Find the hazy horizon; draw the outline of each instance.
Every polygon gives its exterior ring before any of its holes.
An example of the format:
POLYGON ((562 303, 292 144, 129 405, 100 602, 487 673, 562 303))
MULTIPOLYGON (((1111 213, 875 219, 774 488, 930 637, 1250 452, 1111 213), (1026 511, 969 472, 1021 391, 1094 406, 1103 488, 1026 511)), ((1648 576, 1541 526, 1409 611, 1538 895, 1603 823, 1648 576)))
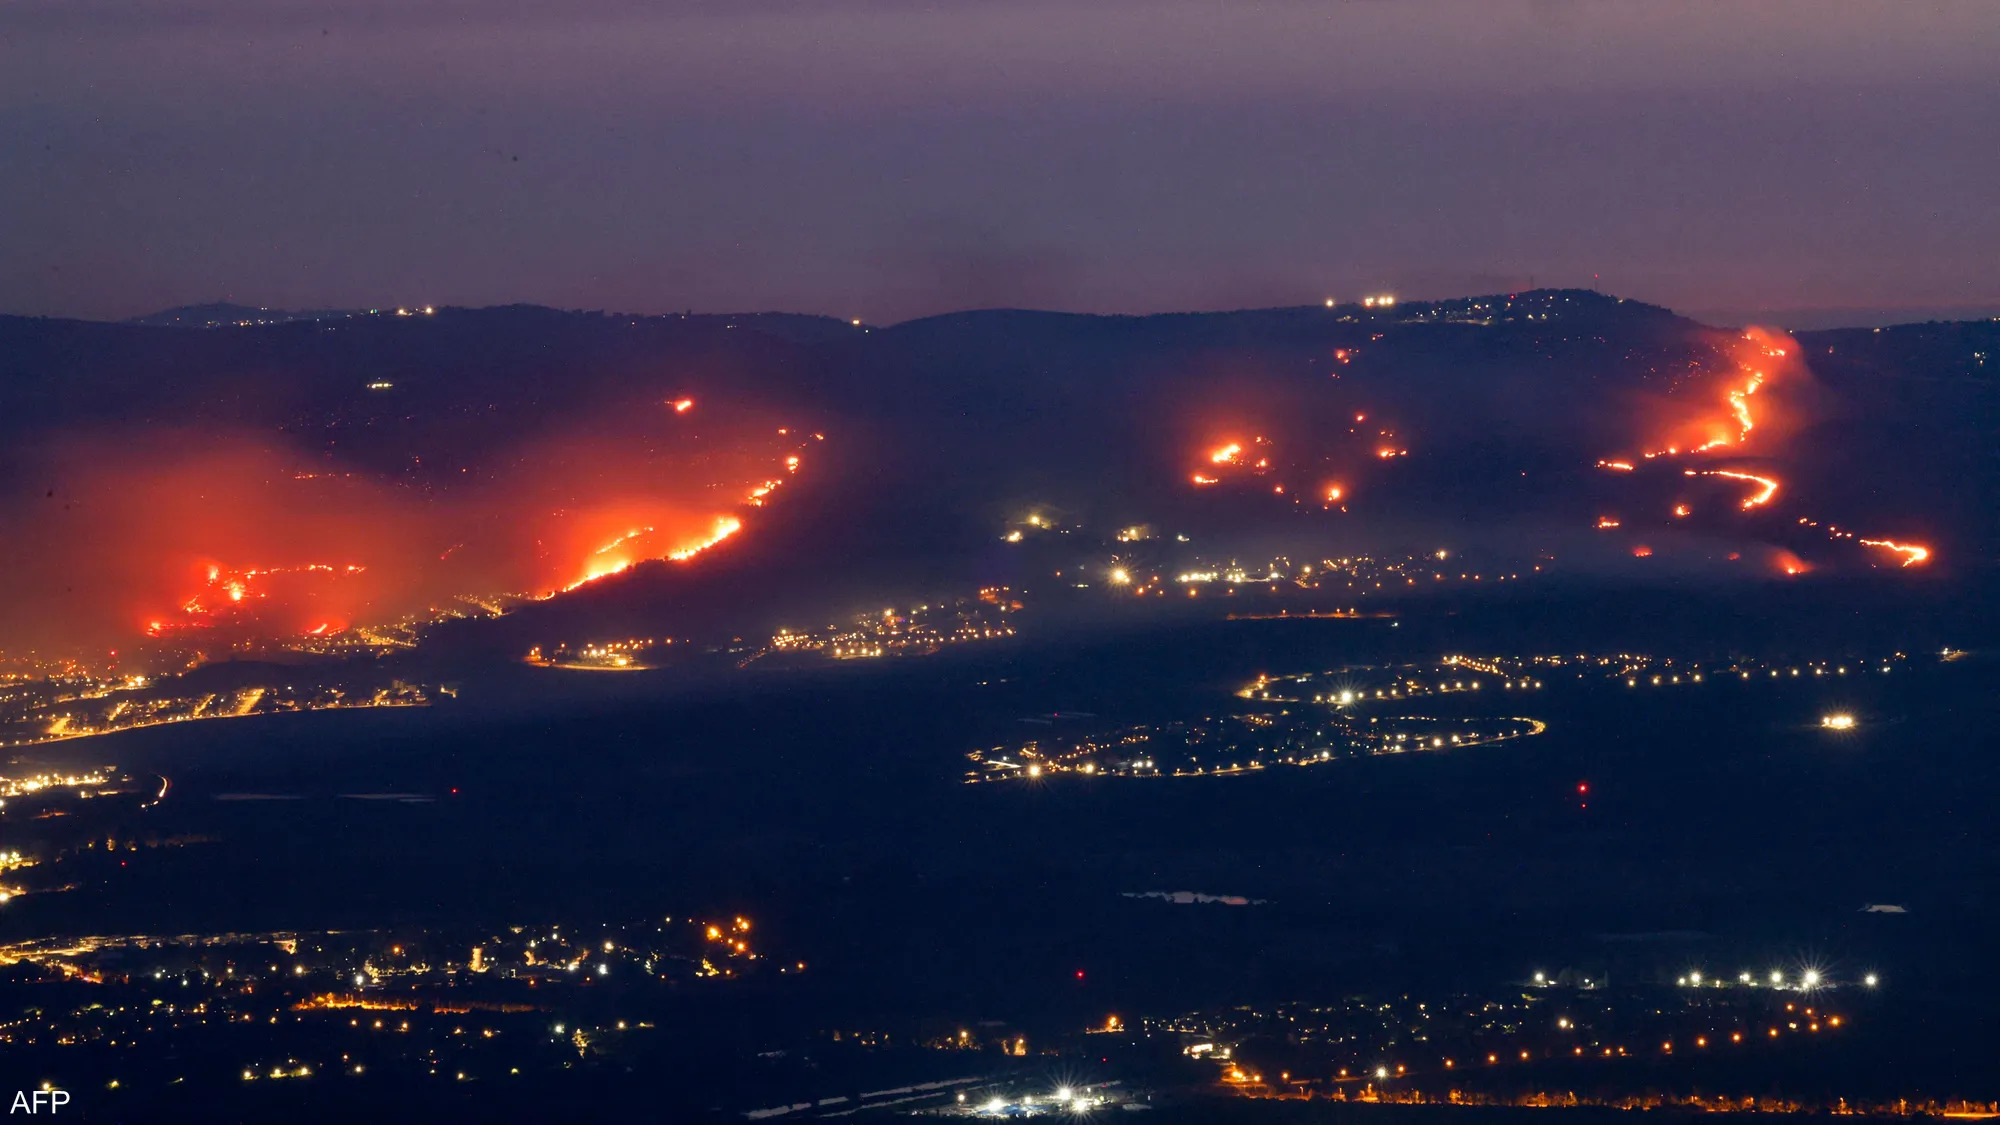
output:
POLYGON ((459 0, 371 5, 33 0, 0 13, 0 193, 13 202, 1 219, 0 307, 21 313, 117 319, 216 298, 283 308, 522 302, 638 311, 808 309, 882 324, 960 308, 1009 306, 1120 313, 1291 305, 1388 290, 1413 298, 1582 285, 1723 319, 1805 320, 1838 309, 1857 322, 2000 304, 2000 214, 1976 187, 2000 176, 1990 125, 2000 114, 2000 24, 1983 3, 1762 4, 1751 8, 1521 0, 1335 4, 922 4, 892 0, 647 5, 597 0, 553 14, 459 0))
MULTIPOLYGON (((1789 309, 1685 309, 1661 306, 1686 319, 1716 327, 1762 325, 1800 331, 1887 326, 1931 322, 1959 322, 2000 318, 2000 301, 1953 306, 1811 308, 1789 309)), ((340 313, 412 307, 483 309, 529 306, 577 312, 603 312, 616 315, 669 316, 687 313, 725 316, 792 315, 847 320, 838 313, 804 308, 658 309, 585 309, 521 300, 482 305, 447 305, 431 302, 363 304, 344 308, 325 306, 295 308, 231 297, 189 301, 114 318, 4 312, 0 315, 41 316, 105 323, 127 323, 187 309, 229 305, 280 313, 340 313)), ((1263 309, 1309 307, 1319 302, 1304 301, 1260 306, 1228 306, 1134 310, 1057 308, 1026 305, 996 305, 946 309, 894 321, 868 323, 879 328, 935 317, 978 312, 1011 311, 1093 316, 1218 315, 1263 309)), ((1403 303, 1425 303, 1496 295, 1497 291, 1465 292, 1419 296, 1396 294, 1403 303)), ((1360 303, 1360 294, 1337 299, 1342 305, 1360 303)), ((1644 300, 1627 294, 1596 290, 1623 299, 1644 300)), ((1538 286, 1542 288, 1591 288, 1538 286)))

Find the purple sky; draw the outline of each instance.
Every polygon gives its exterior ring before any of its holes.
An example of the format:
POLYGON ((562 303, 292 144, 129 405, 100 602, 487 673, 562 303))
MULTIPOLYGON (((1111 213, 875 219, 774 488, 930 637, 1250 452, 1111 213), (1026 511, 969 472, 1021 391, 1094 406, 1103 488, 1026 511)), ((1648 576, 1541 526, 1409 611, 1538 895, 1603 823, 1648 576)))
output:
POLYGON ((1725 3, 1700 0, 1367 0, 1282 3, 1166 0, 797 0, 487 2, 466 0, 10 0, 0 8, 0 311, 114 317, 215 298, 282 307, 527 302, 629 311, 787 309, 884 320, 996 304, 1129 312, 1303 303, 1383 289, 1431 297, 1539 284, 1590 285, 1712 316, 1816 317, 1801 310, 2000 309, 2000 14, 1992 0, 1725 3))

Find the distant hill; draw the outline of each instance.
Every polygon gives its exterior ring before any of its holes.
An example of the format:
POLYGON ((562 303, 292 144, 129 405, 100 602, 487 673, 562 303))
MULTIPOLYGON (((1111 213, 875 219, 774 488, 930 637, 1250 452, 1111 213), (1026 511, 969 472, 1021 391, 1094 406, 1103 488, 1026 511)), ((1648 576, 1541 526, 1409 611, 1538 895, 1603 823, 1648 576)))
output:
POLYGON ((172 308, 127 320, 122 323, 156 327, 185 327, 206 328, 259 326, 306 320, 318 320, 353 315, 353 310, 310 310, 298 311, 246 306, 223 302, 213 302, 172 308))
MULTIPOLYGON (((640 607, 658 618, 727 620, 854 599, 1027 582, 1054 556, 1007 549, 1001 532, 1030 508, 1061 513, 1065 524, 1099 530, 1149 523, 1228 550, 1348 551, 1385 543, 1497 540, 1537 553, 1628 555, 1629 545, 1757 543, 1866 568, 1866 550, 1829 539, 1824 523, 1880 535, 1918 535, 1937 548, 1937 571, 1989 567, 2000 546, 2000 323, 1985 321, 1799 334, 1807 376, 1762 390, 1756 409, 1790 413, 1732 464, 1781 471, 1785 486, 1767 511, 1739 512, 1741 485, 1685 479, 1678 468, 1620 476, 1597 467, 1599 458, 1638 455, 1664 415, 1692 407, 1726 413, 1738 336, 1639 302, 1578 290, 1544 290, 1377 308, 1343 305, 1146 316, 1091 316, 1015 310, 970 311, 883 327, 785 314, 634 316, 517 306, 416 314, 297 314, 221 305, 175 310, 127 325, 0 316, 0 485, 14 498, 61 501, 63 488, 27 452, 42 436, 142 426, 259 434, 317 473, 351 474, 445 507, 497 464, 516 465, 549 434, 588 432, 685 396, 700 404, 673 433, 702 457, 746 431, 824 433, 802 472, 697 567, 645 567, 520 613, 524 621, 567 613, 618 621, 640 607), (1193 484, 1216 445, 1262 440, 1214 487, 1193 484), (1670 515, 1680 489, 1697 511, 1684 521, 1670 515), (1345 490, 1338 506, 1318 500, 1332 482, 1345 490), (1615 513, 1625 526, 1599 534, 1596 520, 1615 513), (242 322, 240 331, 189 331, 193 327, 242 322)), ((603 468, 608 487, 644 486, 613 458, 603 468)))

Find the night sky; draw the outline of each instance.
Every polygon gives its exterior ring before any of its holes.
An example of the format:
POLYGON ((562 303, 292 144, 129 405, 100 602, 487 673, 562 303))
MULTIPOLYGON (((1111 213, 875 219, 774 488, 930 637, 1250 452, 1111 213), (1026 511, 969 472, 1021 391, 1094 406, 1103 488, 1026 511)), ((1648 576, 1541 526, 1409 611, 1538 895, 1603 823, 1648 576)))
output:
POLYGON ((1756 3, 1465 0, 1287 3, 1096 0, 996 3, 877 0, 502 3, 466 0, 12 0, 0 10, 0 312, 120 317, 208 299, 293 308, 520 302, 641 312, 789 309, 889 321, 964 307, 1005 305, 1125 312, 1306 303, 1389 288, 1411 297, 1585 284, 1707 316, 1813 321, 2000 309, 2000 18, 1992 0, 1756 3))

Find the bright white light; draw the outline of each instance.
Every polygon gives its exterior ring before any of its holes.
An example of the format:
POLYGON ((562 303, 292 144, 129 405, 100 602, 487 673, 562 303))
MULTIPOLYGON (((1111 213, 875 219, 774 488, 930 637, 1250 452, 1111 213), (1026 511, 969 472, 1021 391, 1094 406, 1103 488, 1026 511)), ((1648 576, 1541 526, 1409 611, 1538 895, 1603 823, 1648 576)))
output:
POLYGON ((1386 1079, 1389 1074, 1387 1067, 1378 1067, 1375 1072, 1376 1079, 1386 1079))
POLYGON ((1777 971, 1773 971, 1770 975, 1770 983, 1775 986, 1782 984, 1783 976, 1781 972, 1777 971))
POLYGON ((1871 988, 1876 987, 1878 983, 1878 976, 1872 973, 1865 976, 1864 981, 1864 985, 1871 988))
POLYGON ((1702 975, 1698 972, 1689 973, 1689 980, 1692 985, 1697 986, 1701 985, 1702 981, 1702 975))
POLYGON ((1814 970, 1807 970, 1803 975, 1802 979, 1804 987, 1809 988, 1817 987, 1820 982, 1820 974, 1814 970))
POLYGON ((1534 981, 1538 984, 1542 984, 1546 982, 1545 974, 1541 972, 1536 972, 1534 975, 1534 981))
POLYGON ((1005 1101, 999 1097, 995 1097, 985 1103, 984 1110, 989 1113, 1000 1113, 1005 1107, 1005 1101))
POLYGON ((1069 1087, 1059 1087, 1055 1093, 1055 1096, 1058 1101, 1067 1102, 1072 1100, 1073 1094, 1069 1087))

